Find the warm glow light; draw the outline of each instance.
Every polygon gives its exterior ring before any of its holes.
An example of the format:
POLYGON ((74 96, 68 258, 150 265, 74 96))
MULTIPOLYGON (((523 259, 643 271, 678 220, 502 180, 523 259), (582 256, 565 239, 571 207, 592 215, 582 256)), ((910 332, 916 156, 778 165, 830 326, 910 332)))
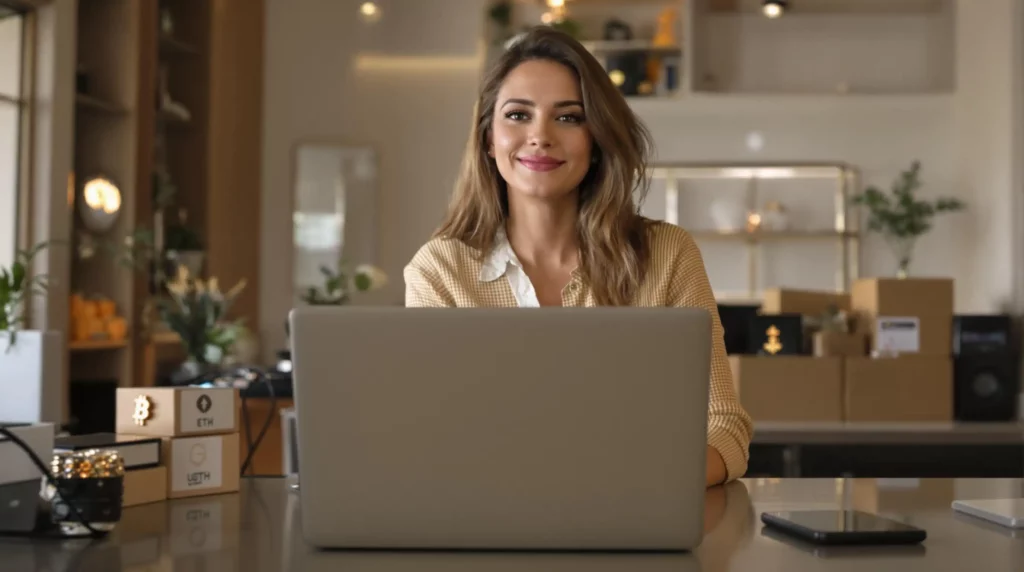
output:
POLYGON ((763 5, 763 14, 769 18, 777 18, 781 16, 783 12, 783 7, 779 4, 770 2, 763 5))
POLYGON ((544 12, 541 17, 541 21, 543 24, 550 25, 554 20, 554 14, 551 12, 544 12))
POLYGON ((554 8, 564 7, 565 1, 566 0, 547 0, 547 3, 549 7, 554 8))
POLYGON ((360 9, 360 13, 364 20, 368 22, 376 22, 380 17, 380 8, 372 1, 366 1, 361 4, 360 9))
POLYGON ((609 76, 613 84, 617 86, 622 86, 625 81, 625 74, 620 70, 613 70, 609 72, 609 76))
POLYGON ((722 176, 730 178, 746 178, 769 179, 778 179, 793 178, 795 175, 795 170, 791 168, 781 167, 763 167, 761 168, 726 168, 722 170, 722 176))
POLYGON ((117 212, 121 205, 121 194, 118 188, 111 182, 104 178, 95 178, 86 182, 83 191, 83 196, 86 203, 91 209, 100 210, 107 214, 112 214, 117 212))
POLYGON ((369 55, 357 55, 355 62, 356 69, 362 71, 427 71, 431 72, 448 71, 463 71, 478 72, 483 64, 481 56, 397 56, 369 55))

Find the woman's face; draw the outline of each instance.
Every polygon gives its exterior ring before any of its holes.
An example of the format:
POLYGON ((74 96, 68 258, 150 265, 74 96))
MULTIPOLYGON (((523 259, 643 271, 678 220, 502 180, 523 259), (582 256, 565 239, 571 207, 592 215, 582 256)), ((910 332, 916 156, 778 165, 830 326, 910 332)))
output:
POLYGON ((549 200, 564 198, 575 192, 591 165, 592 140, 585 119, 579 82, 572 71, 561 64, 542 60, 533 60, 520 64, 508 74, 498 92, 492 124, 490 154, 495 160, 500 174, 507 184, 509 193, 549 200))

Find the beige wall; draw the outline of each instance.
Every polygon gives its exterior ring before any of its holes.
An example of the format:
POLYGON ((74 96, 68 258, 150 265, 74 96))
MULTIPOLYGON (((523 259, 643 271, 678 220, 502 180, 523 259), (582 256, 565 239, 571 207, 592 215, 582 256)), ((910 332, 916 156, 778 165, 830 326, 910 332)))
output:
POLYGON ((291 155, 295 144, 303 139, 374 145, 378 154, 379 170, 377 261, 392 278, 387 289, 371 299, 376 302, 399 303, 403 300, 402 268, 440 220, 463 148, 479 73, 476 60, 483 55, 476 39, 482 35, 482 0, 400 1, 379 3, 387 10, 378 23, 368 27, 357 16, 360 2, 353 0, 266 0, 266 13, 262 195, 261 330, 265 356, 285 345, 283 325, 294 299, 291 282, 291 155))
MULTIPOLYGON (((956 195, 969 202, 970 212, 941 220, 918 247, 913 268, 916 274, 954 276, 957 281, 956 309, 963 312, 995 310, 1011 299, 1014 288, 1014 218, 1011 202, 1020 185, 1014 174, 1014 80, 1021 75, 1015 53, 1019 7, 1011 0, 958 0, 956 94, 927 96, 804 96, 793 98, 740 96, 713 101, 702 98, 679 104, 645 103, 636 107, 654 132, 660 160, 698 160, 844 160, 862 168, 865 182, 887 186, 914 158, 923 161, 926 194, 956 195), (755 154, 743 144, 751 131, 761 132, 766 146, 755 154)), ((474 69, 404 69, 361 71, 353 65, 361 52, 398 56, 430 54, 471 58, 476 52, 483 19, 479 0, 391 1, 381 5, 392 8, 375 27, 367 27, 354 16, 359 2, 323 0, 268 0, 263 157, 262 279, 261 306, 268 352, 284 345, 281 325, 293 299, 290 284, 289 156, 293 142, 305 138, 373 143, 381 155, 378 260, 394 279, 379 301, 401 301, 401 268, 439 221, 459 161, 478 75, 474 69)), ((895 261, 879 240, 869 237, 861 261, 863 275, 893 274, 895 261)), ((708 266, 730 263, 729 257, 708 247, 708 266)))

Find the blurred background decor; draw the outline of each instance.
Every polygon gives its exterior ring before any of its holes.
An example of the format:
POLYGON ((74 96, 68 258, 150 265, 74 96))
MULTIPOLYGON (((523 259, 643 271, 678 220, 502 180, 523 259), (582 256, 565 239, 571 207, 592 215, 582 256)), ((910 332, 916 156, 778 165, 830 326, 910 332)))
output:
POLYGON ((868 211, 867 229, 881 234, 897 259, 898 264, 897 277, 908 278, 914 248, 919 238, 931 230, 936 214, 959 211, 965 208, 965 204, 957 198, 940 197, 932 201, 917 198, 915 193, 921 186, 920 172, 922 163, 915 160, 893 183, 889 195, 871 185, 851 198, 853 204, 866 207, 868 211))
POLYGON ((234 301, 245 287, 245 280, 240 281, 225 293, 220 290, 217 278, 213 277, 206 281, 192 276, 184 266, 180 266, 174 279, 168 282, 167 289, 171 298, 158 301, 158 309, 162 320, 180 339, 188 357, 178 372, 172 378, 172 383, 183 382, 197 378, 222 365, 231 352, 235 343, 242 336, 243 320, 229 320, 228 315, 234 301))

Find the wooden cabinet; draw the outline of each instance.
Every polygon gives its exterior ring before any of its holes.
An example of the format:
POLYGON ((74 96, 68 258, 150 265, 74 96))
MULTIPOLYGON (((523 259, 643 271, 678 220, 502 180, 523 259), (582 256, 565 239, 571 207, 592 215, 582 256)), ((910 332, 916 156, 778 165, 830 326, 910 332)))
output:
MULTIPOLYGON (((249 470, 245 474, 263 476, 284 474, 283 468, 281 411, 293 407, 293 399, 277 399, 275 406, 271 410, 271 400, 264 398, 249 398, 245 401, 248 412, 248 425, 250 434, 254 441, 270 415, 271 423, 262 442, 256 450, 249 470)), ((240 438, 240 450, 239 454, 240 468, 248 453, 248 448, 243 428, 243 432, 240 438)))

